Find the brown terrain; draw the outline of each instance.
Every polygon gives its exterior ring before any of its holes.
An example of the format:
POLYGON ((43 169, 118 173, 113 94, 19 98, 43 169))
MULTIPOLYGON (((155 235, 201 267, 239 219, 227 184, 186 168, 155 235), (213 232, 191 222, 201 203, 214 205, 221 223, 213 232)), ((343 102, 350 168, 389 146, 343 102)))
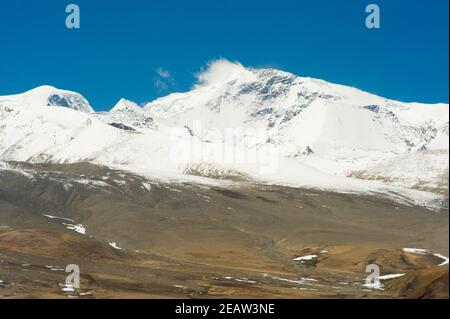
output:
POLYGON ((263 185, 242 181, 222 186, 211 186, 186 182, 167 183, 88 164, 66 165, 36 165, 11 163, 11 168, 0 170, 0 298, 449 298, 448 265, 441 265, 449 254, 449 219, 448 208, 438 212, 421 207, 404 205, 382 197, 263 185), (382 275, 404 274, 397 278, 382 280, 382 289, 365 287, 366 267, 369 263, 378 265, 382 275), (65 267, 70 264, 80 265, 82 286, 74 291, 63 291, 66 276, 65 267), (422 254, 406 252, 402 248, 421 248, 430 251, 422 254), (315 258, 292 259, 311 255, 315 258))

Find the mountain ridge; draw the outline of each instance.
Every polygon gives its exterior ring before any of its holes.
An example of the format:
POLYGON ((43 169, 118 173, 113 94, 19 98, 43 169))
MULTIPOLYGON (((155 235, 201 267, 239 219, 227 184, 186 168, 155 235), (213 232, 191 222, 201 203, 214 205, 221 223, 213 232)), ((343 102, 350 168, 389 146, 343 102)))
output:
POLYGON ((87 100, 77 93, 46 86, 17 95, 0 97, 0 161, 11 161, 65 163, 88 162, 126 169, 146 175, 159 176, 177 176, 196 175, 211 177, 238 175, 269 183, 364 192, 391 193, 405 192, 414 199, 430 198, 436 194, 448 196, 448 188, 442 186, 448 176, 448 104, 427 105, 418 103, 404 103, 383 98, 355 89, 315 79, 298 77, 290 73, 273 69, 252 69, 220 59, 198 75, 198 82, 190 92, 172 94, 153 101, 142 108, 133 102, 122 99, 109 112, 94 112, 87 100), (404 159, 404 167, 391 164, 404 159), (262 173, 261 168, 270 168, 270 172, 262 173), (231 162, 223 156, 235 156, 231 162))

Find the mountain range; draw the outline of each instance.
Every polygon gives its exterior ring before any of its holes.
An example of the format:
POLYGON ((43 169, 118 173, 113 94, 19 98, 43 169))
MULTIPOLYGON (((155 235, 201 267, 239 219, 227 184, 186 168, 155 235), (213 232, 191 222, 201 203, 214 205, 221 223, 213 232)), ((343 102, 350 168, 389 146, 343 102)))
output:
POLYGON ((122 98, 109 112, 96 112, 86 99, 77 93, 44 86, 20 94, 0 97, 0 162, 17 162, 68 164, 85 162, 118 168, 151 178, 170 180, 191 180, 201 183, 233 183, 243 180, 253 182, 361 193, 378 194, 413 204, 420 204, 431 208, 448 206, 449 105, 444 103, 437 104, 405 103, 388 99, 353 88, 311 78, 300 77, 280 70, 247 68, 238 63, 220 60, 210 64, 206 70, 199 74, 197 84, 188 92, 171 94, 142 106, 122 98))

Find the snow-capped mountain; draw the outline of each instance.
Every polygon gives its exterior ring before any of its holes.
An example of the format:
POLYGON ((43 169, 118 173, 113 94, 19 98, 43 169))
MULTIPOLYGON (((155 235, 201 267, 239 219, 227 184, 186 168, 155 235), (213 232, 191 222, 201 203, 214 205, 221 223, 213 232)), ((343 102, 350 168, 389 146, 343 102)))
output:
MULTIPOLYGON (((298 156, 310 147, 314 152, 324 155, 328 154, 362 152, 389 152, 400 153, 422 149, 426 147, 449 147, 432 141, 441 136, 442 128, 448 125, 448 104, 427 105, 414 103, 403 103, 382 98, 353 88, 326 82, 318 79, 302 78, 286 72, 272 69, 248 69, 239 64, 226 61, 217 61, 205 72, 199 76, 199 83, 190 92, 172 94, 149 103, 145 108, 157 121, 181 127, 186 126, 192 128, 194 121, 201 121, 201 132, 193 133, 211 141, 224 141, 224 129, 254 127, 260 128, 267 133, 267 140, 263 139, 259 143, 271 143, 282 149, 284 156, 298 156)), ((237 140, 246 144, 248 140, 243 133, 237 140)))
POLYGON ((346 176, 377 180, 396 185, 405 185, 417 189, 432 189, 447 194, 449 188, 441 186, 448 181, 449 115, 448 104, 435 104, 405 103, 384 98, 350 87, 335 84, 316 79, 299 77, 289 73, 272 69, 247 69, 240 64, 223 60, 212 63, 207 70, 198 76, 198 84, 189 92, 172 94, 149 103, 145 108, 157 121, 169 126, 184 127, 193 135, 204 141, 219 142, 246 147, 259 147, 272 144, 283 158, 293 158, 297 161, 333 175, 346 176), (226 133, 231 127, 235 129, 231 135, 226 133))
POLYGON ((97 115, 99 119, 110 124, 119 128, 137 131, 141 129, 157 129, 157 125, 149 115, 139 106, 135 103, 125 99, 121 99, 109 112, 98 113, 97 115))
POLYGON ((77 93, 69 91, 57 89, 51 86, 41 86, 21 94, 6 96, 0 96, 0 106, 2 105, 6 107, 21 107, 26 108, 38 106, 57 107, 63 107, 87 113, 93 113, 94 111, 87 100, 84 97, 77 93))
POLYGON ((199 180, 198 175, 220 179, 232 177, 293 186, 385 194, 423 204, 448 195, 448 159, 449 119, 448 104, 431 105, 393 101, 360 90, 315 79, 299 77, 279 70, 246 68, 239 64, 222 60, 211 64, 208 69, 198 75, 198 83, 190 92, 173 94, 153 101, 143 108, 122 98, 110 112, 95 113, 84 98, 79 94, 50 87, 41 87, 18 95, 0 97, 0 161, 50 162, 63 163, 87 162, 117 167, 147 176, 162 178, 199 180))

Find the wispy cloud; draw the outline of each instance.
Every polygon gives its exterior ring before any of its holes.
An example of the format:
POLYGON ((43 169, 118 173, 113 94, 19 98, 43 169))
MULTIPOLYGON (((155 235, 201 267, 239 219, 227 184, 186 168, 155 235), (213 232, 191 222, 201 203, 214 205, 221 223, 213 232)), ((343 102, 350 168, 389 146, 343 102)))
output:
POLYGON ((165 91, 176 85, 174 78, 169 70, 165 69, 161 67, 159 67, 155 70, 154 83, 155 87, 160 91, 165 91))
POLYGON ((162 78, 170 78, 172 77, 170 71, 167 70, 160 67, 156 70, 157 75, 158 75, 162 78))

